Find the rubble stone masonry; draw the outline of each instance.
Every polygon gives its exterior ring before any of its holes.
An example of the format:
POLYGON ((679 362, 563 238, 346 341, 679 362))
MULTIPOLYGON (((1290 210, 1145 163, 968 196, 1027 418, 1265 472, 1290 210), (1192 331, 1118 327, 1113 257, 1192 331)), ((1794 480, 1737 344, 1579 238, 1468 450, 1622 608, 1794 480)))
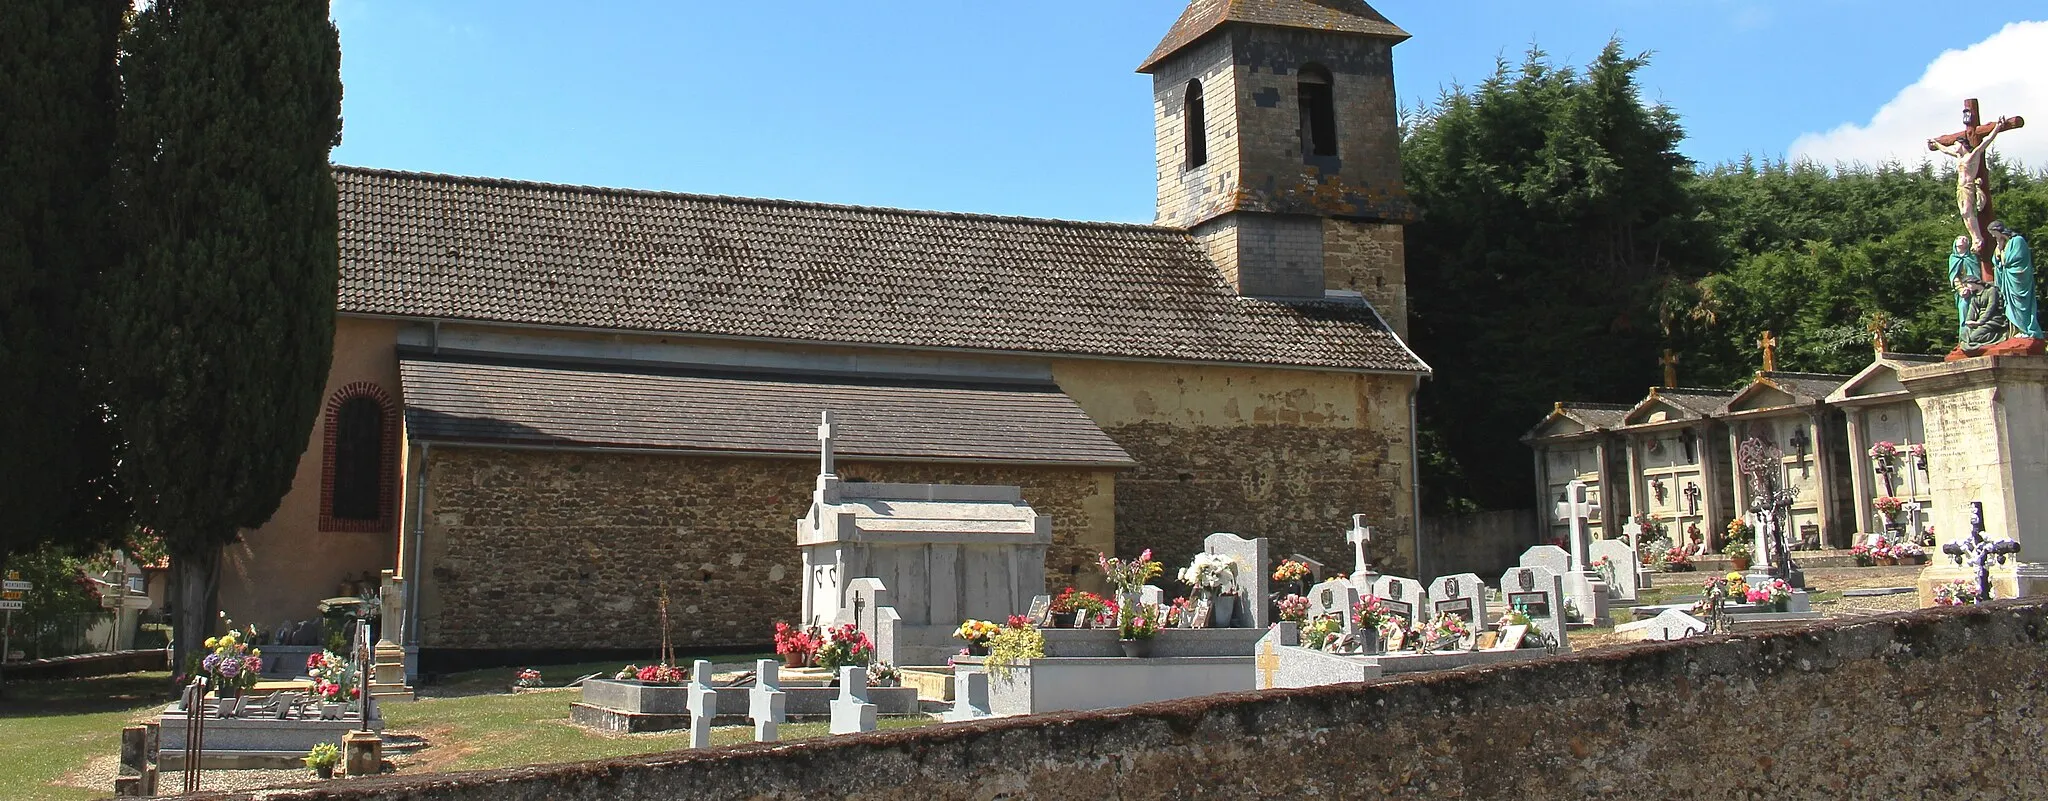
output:
MULTIPOLYGON (((660 640, 656 603, 661 582, 668 582, 674 641, 685 647, 756 646, 769 641, 774 620, 794 619, 799 614, 801 557, 795 542, 796 520, 807 512, 818 466, 811 460, 438 447, 430 455, 421 624, 423 648, 492 650, 654 648, 660 640)), ((1047 555, 1049 582, 1093 566, 1095 554, 1109 545, 1114 473, 1106 469, 885 463, 842 460, 836 469, 842 477, 875 481, 1018 485, 1037 512, 1053 516, 1055 543, 1047 555)))
POLYGON ((1356 684, 1228 694, 1097 712, 1063 713, 775 743, 661 753, 612 760, 470 773, 371 778, 263 792, 268 801, 403 799, 410 801, 626 801, 704 798, 966 801, 970 799, 1400 798, 1577 801, 1581 799, 1764 799, 1848 801, 1931 798, 2024 799, 2048 797, 2048 621, 2048 604, 2022 601, 1826 623, 1775 635, 1714 637, 1356 684))

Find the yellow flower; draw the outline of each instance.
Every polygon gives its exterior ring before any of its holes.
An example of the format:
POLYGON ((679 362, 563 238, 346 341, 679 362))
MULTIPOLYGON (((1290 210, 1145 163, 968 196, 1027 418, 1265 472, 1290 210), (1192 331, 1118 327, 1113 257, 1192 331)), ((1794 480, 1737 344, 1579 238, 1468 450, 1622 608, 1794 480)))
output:
POLYGON ((256 656, 260 656, 261 654, 260 648, 256 649, 252 649, 249 655, 256 656))
POLYGON ((204 642, 204 647, 209 648, 213 648, 217 646, 218 639, 209 637, 204 642))
POLYGON ((1726 579, 1730 581, 1740 581, 1743 577, 1741 573, 1736 571, 1732 571, 1726 575, 1726 579))

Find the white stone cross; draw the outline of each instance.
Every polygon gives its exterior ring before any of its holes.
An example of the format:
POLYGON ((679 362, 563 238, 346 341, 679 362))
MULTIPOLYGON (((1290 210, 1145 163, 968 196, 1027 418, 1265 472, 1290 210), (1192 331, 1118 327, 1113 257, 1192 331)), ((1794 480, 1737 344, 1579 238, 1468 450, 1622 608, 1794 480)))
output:
POLYGON ((943 720, 950 722, 973 720, 992 716, 988 675, 980 670, 969 671, 960 667, 956 672, 956 697, 953 709, 943 714, 943 720))
POLYGON ((834 735, 874 731, 877 727, 877 705, 869 703, 867 669, 863 666, 841 666, 840 695, 830 703, 830 718, 829 733, 834 735))
POLYGON ((1373 575, 1368 557, 1368 546, 1375 533, 1374 527, 1366 525, 1366 514, 1353 514, 1353 526, 1347 535, 1347 540, 1354 548, 1354 575, 1373 575))
POLYGON ((821 412, 821 422, 817 430, 817 434, 821 449, 821 475, 834 475, 834 462, 833 439, 835 432, 833 424, 833 413, 829 410, 821 412))
POLYGON ((779 725, 785 718, 786 694, 779 686, 778 664, 775 660, 763 659, 757 661, 755 686, 749 692, 749 714, 754 723, 756 741, 773 742, 779 740, 779 725))
POLYGON ((690 748, 706 748, 710 746, 710 731, 717 709, 717 692, 710 684, 712 673, 711 662, 697 659, 693 664, 687 689, 687 707, 691 717, 690 748))
POLYGON ((1587 537, 1586 520, 1599 512, 1599 505, 1589 501, 1587 487, 1584 481, 1574 479, 1566 488, 1566 499, 1555 505, 1555 517, 1568 523, 1571 542, 1572 570, 1584 571, 1588 565, 1587 550, 1589 545, 1587 537))
POLYGON ((1641 550, 1641 537, 1645 528, 1638 522, 1632 519, 1622 527, 1623 533, 1627 536, 1631 549, 1635 550, 1640 556, 1641 550))

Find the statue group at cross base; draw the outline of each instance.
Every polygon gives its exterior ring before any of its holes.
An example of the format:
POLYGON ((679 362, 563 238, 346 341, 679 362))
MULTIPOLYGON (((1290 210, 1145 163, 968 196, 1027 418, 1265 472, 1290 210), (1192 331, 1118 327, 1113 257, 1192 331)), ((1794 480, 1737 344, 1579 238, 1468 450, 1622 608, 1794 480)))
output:
POLYGON ((1995 218, 1987 156, 1991 144, 2002 132, 2025 126, 2023 118, 2001 118, 1991 124, 1980 124, 1977 100, 1965 101, 1963 131, 1928 140, 1928 148, 1956 158, 1958 210, 1967 233, 1956 238, 1949 259, 1948 276, 1956 296, 1958 344, 1947 360, 1986 355, 2037 355, 2048 351, 2038 313, 2031 248, 2027 238, 1995 218))

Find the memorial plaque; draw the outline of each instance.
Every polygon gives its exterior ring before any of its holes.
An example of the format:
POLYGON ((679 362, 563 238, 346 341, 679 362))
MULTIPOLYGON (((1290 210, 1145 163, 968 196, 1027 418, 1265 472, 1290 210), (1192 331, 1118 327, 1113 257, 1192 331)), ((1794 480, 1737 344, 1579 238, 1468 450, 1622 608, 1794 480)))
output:
POLYGON ((1474 622, 1474 612, 1471 598, 1458 598, 1436 602, 1434 610, 1437 615, 1451 614, 1456 615, 1468 623, 1474 622))
POLYGON ((1546 617, 1551 614, 1549 599, 1549 594, 1544 592, 1518 592, 1509 594, 1507 599, 1509 607, 1532 618, 1546 617))

